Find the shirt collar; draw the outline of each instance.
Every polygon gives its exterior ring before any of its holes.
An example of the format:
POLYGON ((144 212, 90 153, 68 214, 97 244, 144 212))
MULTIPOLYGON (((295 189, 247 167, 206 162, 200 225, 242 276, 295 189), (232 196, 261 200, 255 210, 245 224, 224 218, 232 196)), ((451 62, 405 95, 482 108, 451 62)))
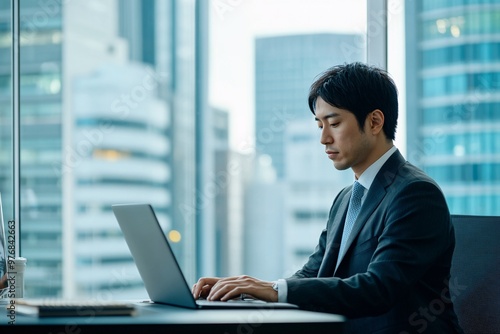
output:
POLYGON ((361 175, 357 181, 367 190, 369 189, 375 178, 380 169, 393 153, 397 150, 396 146, 392 146, 391 148, 376 161, 365 170, 361 175))

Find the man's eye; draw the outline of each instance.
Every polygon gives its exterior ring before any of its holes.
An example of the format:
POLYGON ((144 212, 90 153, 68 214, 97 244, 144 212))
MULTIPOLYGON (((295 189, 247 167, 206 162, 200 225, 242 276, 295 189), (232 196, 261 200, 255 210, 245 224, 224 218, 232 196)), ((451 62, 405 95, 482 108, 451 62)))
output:
POLYGON ((318 126, 319 131, 320 130, 323 129, 323 126, 318 126))
POLYGON ((335 127, 339 125, 339 122, 335 123, 330 124, 331 127, 335 127))

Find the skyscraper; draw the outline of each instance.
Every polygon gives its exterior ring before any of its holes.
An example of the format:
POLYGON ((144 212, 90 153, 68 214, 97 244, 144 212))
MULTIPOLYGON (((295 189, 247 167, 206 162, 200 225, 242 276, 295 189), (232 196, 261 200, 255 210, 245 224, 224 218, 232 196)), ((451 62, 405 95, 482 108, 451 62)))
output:
MULTIPOLYGON (((195 149, 196 133, 195 124, 196 110, 202 110, 204 101, 198 99, 198 91, 203 88, 204 80, 196 80, 200 67, 196 61, 197 4, 195 0, 174 1, 88 0, 65 2, 21 1, 21 221, 21 255, 28 257, 29 269, 26 273, 26 295, 31 297, 92 295, 96 296, 144 293, 141 282, 111 211, 111 203, 146 201, 154 205, 165 233, 171 238, 176 252, 181 253, 189 275, 195 276, 195 238, 182 238, 196 233, 196 216, 185 217, 179 209, 181 203, 195 203, 196 161, 195 149), (124 31, 122 22, 135 22, 124 31)), ((1 97, 4 101, 9 93, 9 66, 1 66, 0 75, 5 78, 1 97)), ((6 185, 11 168, 9 159, 1 159, 2 187, 6 185)), ((10 53, 5 42, 0 48, 1 59, 6 60, 10 53)), ((0 19, 10 17, 10 7, 1 5, 0 19)), ((8 29, 9 24, 1 24, 0 29, 8 29)))
POLYGON ((120 35, 125 38, 130 46, 129 57, 142 63, 150 64, 156 72, 164 76, 165 80, 159 90, 159 97, 169 105, 171 126, 166 130, 172 144, 172 153, 165 158, 171 166, 173 176, 168 185, 173 194, 171 206, 167 208, 171 221, 173 230, 179 233, 180 238, 179 242, 172 242, 173 249, 180 261, 180 265, 190 281, 202 274, 203 266, 215 267, 213 245, 214 231, 213 220, 213 201, 204 201, 201 195, 208 176, 213 171, 212 158, 213 151, 204 149, 211 146, 211 114, 208 109, 208 104, 206 78, 208 71, 206 63, 208 5, 206 1, 192 0, 119 0, 120 19, 119 26, 120 35))
POLYGON ((142 281, 110 209, 112 204, 147 201, 153 205, 163 229, 167 233, 173 229, 171 217, 172 194, 168 187, 172 178, 172 169, 165 158, 171 155, 172 144, 165 131, 170 127, 170 111, 167 104, 158 97, 158 82, 162 80, 148 65, 127 62, 123 65, 109 64, 74 79, 74 88, 71 92, 73 121, 72 137, 74 142, 64 147, 72 154, 63 163, 64 169, 68 160, 73 159, 71 178, 73 185, 73 196, 67 196, 64 206, 73 206, 74 210, 71 221, 63 231, 63 238, 73 243, 63 248, 63 258, 73 257, 75 261, 69 261, 65 275, 72 278, 66 282, 66 289, 73 288, 75 295, 96 296, 112 293, 115 298, 131 296, 145 297, 142 281))
POLYGON ((326 34, 307 34, 257 38, 255 46, 256 61, 255 72, 255 126, 256 148, 258 153, 267 154, 272 158, 272 164, 276 170, 278 179, 282 179, 284 175, 284 146, 283 137, 287 122, 299 119, 307 120, 312 117, 308 111, 307 100, 309 87, 316 76, 330 67, 347 62, 365 59, 365 50, 364 43, 357 43, 362 37, 357 35, 324 33, 326 34))
MULTIPOLYGON (((140 200, 153 194, 160 213, 170 205, 171 198, 167 185, 172 173, 166 158, 171 152, 171 144, 165 135, 169 124, 168 106, 158 98, 158 88, 162 81, 152 68, 131 62, 126 54, 127 45, 118 35, 118 10, 116 1, 92 2, 77 1, 69 3, 54 3, 23 2, 20 15, 24 18, 21 34, 21 110, 21 199, 22 206, 21 219, 22 239, 21 254, 27 258, 30 266, 26 274, 27 294, 31 296, 67 296, 113 294, 126 290, 130 292, 142 284, 110 211, 110 205, 117 202, 140 200), (43 13, 48 21, 38 20, 43 13)), ((163 219, 164 224, 169 227, 169 219, 163 219)))
POLYGON ((459 1, 406 1, 406 39, 407 117, 408 125, 407 129, 408 159, 421 167, 440 184, 443 189, 452 213, 463 214, 500 215, 500 162, 498 153, 500 149, 500 71, 499 67, 500 55, 500 1, 459 1))

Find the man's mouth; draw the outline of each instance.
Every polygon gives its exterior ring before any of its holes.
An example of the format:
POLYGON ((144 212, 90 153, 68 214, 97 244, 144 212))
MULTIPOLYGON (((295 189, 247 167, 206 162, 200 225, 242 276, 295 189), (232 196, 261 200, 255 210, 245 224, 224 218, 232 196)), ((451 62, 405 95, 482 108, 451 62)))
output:
POLYGON ((338 154, 338 152, 337 151, 327 150, 326 153, 327 154, 329 159, 334 159, 338 154))

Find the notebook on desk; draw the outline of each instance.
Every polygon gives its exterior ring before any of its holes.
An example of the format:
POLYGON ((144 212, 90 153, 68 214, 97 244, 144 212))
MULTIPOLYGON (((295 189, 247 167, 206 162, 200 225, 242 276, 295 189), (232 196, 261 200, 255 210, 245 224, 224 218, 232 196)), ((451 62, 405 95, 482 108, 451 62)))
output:
POLYGON ((119 224, 131 253, 145 286, 147 292, 152 302, 195 309, 204 308, 297 308, 295 304, 283 303, 274 303, 257 300, 244 300, 238 301, 234 300, 226 302, 218 301, 195 300, 188 285, 172 250, 161 228, 152 206, 148 204, 119 204, 111 207, 119 224))
POLYGON ((32 315, 40 317, 74 317, 113 316, 126 316, 135 315, 137 312, 134 304, 126 302, 114 301, 105 301, 85 299, 77 300, 70 300, 46 298, 47 299, 17 299, 14 304, 16 312, 27 315, 32 315))

